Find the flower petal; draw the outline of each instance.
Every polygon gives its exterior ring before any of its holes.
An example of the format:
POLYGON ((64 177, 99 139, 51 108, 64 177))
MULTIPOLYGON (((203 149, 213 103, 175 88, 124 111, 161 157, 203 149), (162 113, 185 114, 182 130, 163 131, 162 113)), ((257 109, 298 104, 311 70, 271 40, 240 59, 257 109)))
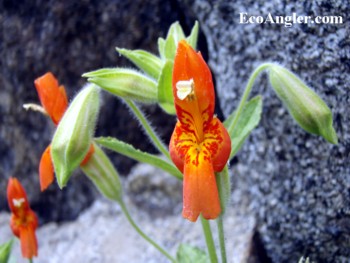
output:
POLYGON ((35 229, 30 225, 26 226, 23 226, 20 231, 20 238, 21 246, 22 256, 29 259, 34 257, 37 256, 38 252, 38 246, 37 239, 35 233, 35 229))
POLYGON ((12 213, 17 216, 20 217, 22 216, 25 210, 29 209, 29 205, 26 193, 23 187, 20 183, 16 178, 10 178, 8 183, 7 190, 7 194, 8 204, 12 213))
POLYGON ((68 102, 64 86, 59 86, 57 80, 51 72, 49 72, 44 75, 36 79, 34 82, 42 105, 56 126, 66 110, 68 106, 68 102))
POLYGON ((40 185, 41 191, 42 191, 46 190, 49 185, 51 185, 54 180, 54 169, 51 158, 51 143, 45 150, 42 155, 39 166, 39 173, 40 185))
POLYGON ((211 160, 205 155, 203 151, 198 152, 196 148, 192 147, 186 156, 184 167, 183 203, 183 217, 193 222, 195 222, 201 213, 205 219, 214 219, 218 217, 221 211, 219 198, 215 175, 211 160))
POLYGON ((228 161, 231 150, 231 140, 229 135, 227 131, 221 122, 218 118, 214 117, 207 127, 205 127, 205 138, 203 144, 204 147, 209 150, 212 159, 213 167, 215 172, 220 172, 224 168, 228 161))
POLYGON ((187 153, 190 147, 194 147, 197 143, 197 142, 194 131, 187 125, 183 125, 178 121, 173 132, 170 142, 169 146, 169 150, 171 158, 174 163, 181 172, 183 172, 184 168, 184 160, 187 153))
POLYGON ((200 53, 196 53, 195 50, 184 41, 180 41, 178 45, 177 52, 175 57, 173 75, 173 91, 175 107, 179 121, 184 124, 191 123, 196 127, 196 131, 198 132, 197 136, 201 141, 203 137, 202 131, 206 121, 210 122, 213 116, 215 104, 215 96, 211 73, 209 68, 200 53), (178 93, 178 89, 182 87, 185 82, 187 90, 190 91, 190 83, 193 83, 193 91, 187 92, 185 98, 181 95, 179 98, 178 93))
POLYGON ((94 146, 95 145, 91 144, 87 154, 86 155, 80 165, 84 165, 87 164, 90 159, 92 155, 95 151, 94 146))

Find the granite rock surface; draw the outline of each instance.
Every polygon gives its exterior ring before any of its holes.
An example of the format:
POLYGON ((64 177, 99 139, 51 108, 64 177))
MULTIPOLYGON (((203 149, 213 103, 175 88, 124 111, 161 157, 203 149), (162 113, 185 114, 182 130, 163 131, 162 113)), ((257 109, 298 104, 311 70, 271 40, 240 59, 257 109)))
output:
MULTIPOLYGON (((37 231, 39 247, 39 255, 34 262, 43 263, 69 262, 84 263, 116 263, 120 262, 141 263, 165 263, 170 261, 166 258, 139 236, 126 219, 118 204, 105 199, 99 198, 74 221, 61 223, 51 222, 40 227, 37 231)), ((181 196, 181 183, 176 179, 150 166, 141 164, 132 169, 130 178, 123 178, 122 183, 127 194, 125 200, 128 209, 133 219, 143 231, 175 257, 179 244, 182 243, 197 247, 205 251, 206 247, 200 222, 193 223, 181 218, 181 208, 174 206, 169 211, 169 206, 164 210, 164 204, 171 204, 174 200, 174 196, 181 196), (148 203, 152 206, 145 206, 146 200, 140 201, 140 197, 155 197, 148 203), (141 185, 145 186, 142 191, 134 191, 141 185)), ((230 235, 226 236, 227 254, 229 262, 237 263, 242 262, 263 262, 258 260, 248 261, 254 258, 254 244, 253 239, 255 223, 254 217, 243 213, 244 209, 233 209, 232 205, 228 210, 224 220, 225 228, 230 230, 230 235)), ((0 244, 10 239, 12 235, 9 225, 10 215, 3 211, 0 215, 0 244)), ((19 242, 14 245, 12 256, 16 258, 18 263, 27 262, 21 258, 19 242)), ((213 237, 217 237, 216 224, 212 221, 213 237)), ((235 207, 241 206, 236 202, 235 207)), ((231 203, 235 202, 234 196, 231 203)))
POLYGON ((257 231, 262 240, 268 256, 272 262, 296 262, 303 255, 316 262, 348 262, 350 255, 349 243, 350 239, 350 197, 349 193, 350 185, 350 128, 349 124, 350 82, 350 24, 348 18, 350 7, 349 1, 228 1, 186 1, 189 7, 197 16, 207 39, 209 52, 209 61, 215 76, 222 111, 227 116, 237 106, 250 74, 258 65, 268 61, 277 62, 296 73, 322 97, 333 112, 334 126, 339 138, 339 145, 331 145, 322 139, 304 132, 292 119, 269 85, 264 74, 255 84, 252 95, 262 94, 264 107, 260 125, 252 134, 243 148, 235 158, 235 163, 250 168, 240 170, 233 164, 234 185, 238 186, 250 197, 249 209, 257 220, 257 231), (302 16, 341 16, 344 24, 293 24, 291 28, 280 24, 240 24, 240 13, 245 13, 249 16, 266 16, 270 13, 274 16, 283 16, 295 14, 302 16))

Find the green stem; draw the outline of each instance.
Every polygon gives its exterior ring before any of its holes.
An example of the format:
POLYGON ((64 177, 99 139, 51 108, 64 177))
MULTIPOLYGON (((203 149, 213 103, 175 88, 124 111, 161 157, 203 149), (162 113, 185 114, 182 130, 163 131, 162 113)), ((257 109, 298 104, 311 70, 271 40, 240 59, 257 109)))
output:
POLYGON ((170 159, 170 155, 167 148, 161 141, 160 139, 151 126, 142 112, 133 101, 126 99, 125 100, 127 104, 132 110, 135 115, 141 123, 146 132, 157 149, 162 153, 169 159, 170 159))
POLYGON ((236 112, 234 119, 231 124, 227 129, 230 135, 232 131, 233 131, 239 119, 241 113, 246 102, 248 98, 254 83, 258 75, 264 70, 268 68, 273 64, 271 63, 264 63, 257 67, 251 75, 249 79, 244 92, 237 109, 236 112))
POLYGON ((169 254, 159 245, 143 232, 138 226, 132 218, 124 202, 122 200, 120 203, 119 201, 122 210, 127 219, 132 226, 141 237, 142 237, 152 245, 160 252, 170 260, 171 262, 176 263, 176 260, 169 254))
POLYGON ((29 263, 33 263, 33 259, 31 257, 29 260, 29 263))
POLYGON ((225 242, 224 230, 223 223, 223 217, 221 214, 217 220, 216 219, 218 229, 219 241, 220 245, 221 259, 222 263, 226 263, 227 261, 226 251, 225 242))
POLYGON ((205 238, 210 259, 210 262, 213 263, 217 263, 218 261, 214 242, 210 226, 209 221, 203 218, 202 215, 200 217, 205 238))

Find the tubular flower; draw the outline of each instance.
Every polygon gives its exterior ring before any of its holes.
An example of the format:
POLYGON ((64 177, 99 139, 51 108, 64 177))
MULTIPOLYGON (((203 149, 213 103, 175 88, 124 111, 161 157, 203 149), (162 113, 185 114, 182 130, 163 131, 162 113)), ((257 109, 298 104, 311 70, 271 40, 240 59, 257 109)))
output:
MULTIPOLYGON (((41 103, 47 113, 55 125, 58 125, 65 112, 68 107, 68 102, 67 97, 64 86, 59 86, 58 81, 50 71, 34 81, 35 86, 41 103)), ((51 144, 45 150, 41 158, 39 166, 39 174, 41 191, 43 191, 53 182, 54 178, 54 169, 51 158, 51 144)), ((85 158, 82 162, 82 164, 86 164, 95 150, 92 144, 85 158)))
POLYGON ((22 255, 25 259, 26 258, 30 259, 37 256, 38 246, 35 231, 38 225, 38 220, 36 215, 30 208, 27 197, 26 193, 19 181, 15 178, 10 178, 8 183, 7 190, 7 194, 8 204, 10 209, 12 213, 10 221, 10 226, 14 235, 20 239, 22 255))
POLYGON ((214 90, 211 73, 207 65, 199 52, 197 53, 184 41, 180 41, 178 45, 177 51, 174 62, 173 78, 172 83, 173 88, 174 100, 178 120, 171 138, 169 148, 171 157, 176 166, 184 173, 183 198, 183 217, 191 221, 195 222, 200 214, 206 219, 214 219, 218 217, 221 211, 218 191, 216 182, 215 173, 221 171, 227 163, 231 149, 231 143, 229 135, 223 125, 218 118, 214 116, 215 98, 214 90))

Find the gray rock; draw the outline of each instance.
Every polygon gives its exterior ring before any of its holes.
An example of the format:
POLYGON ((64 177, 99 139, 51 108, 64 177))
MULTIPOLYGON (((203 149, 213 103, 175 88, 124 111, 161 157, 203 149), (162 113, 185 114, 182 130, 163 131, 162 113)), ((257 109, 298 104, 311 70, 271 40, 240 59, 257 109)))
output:
POLYGON ((236 162, 246 169, 238 169, 234 164, 234 185, 242 188, 240 193, 249 194, 249 210, 256 216, 257 230, 269 257, 274 262, 296 262, 302 256, 309 256, 311 261, 322 262, 348 262, 350 255, 349 241, 350 237, 349 219, 350 155, 350 130, 349 126, 350 78, 350 27, 348 16, 350 9, 350 1, 261 1, 199 1, 186 1, 189 8, 197 15, 208 42, 210 63, 215 75, 221 108, 226 116, 237 106, 250 73, 260 64, 267 61, 279 62, 300 76, 323 98, 332 110, 335 128, 339 137, 339 144, 335 146, 329 144, 322 139, 306 133, 293 121, 263 77, 255 84, 252 95, 262 94, 264 98, 264 109, 260 125, 252 134, 243 148, 236 157, 236 162), (246 12, 250 15, 290 15, 294 12, 298 15, 321 16, 343 16, 344 23, 339 25, 323 24, 295 24, 290 28, 274 24, 239 24, 239 12, 246 12))
MULTIPOLYGON (((122 213, 118 204, 105 200, 97 199, 92 206, 82 213, 75 221, 58 224, 54 223, 48 223, 38 229, 37 234, 39 245, 39 257, 34 260, 38 263, 74 262, 81 263, 108 263, 127 262, 134 263, 169 262, 166 258, 140 237, 130 225, 122 213)), ((161 217, 154 215, 154 207, 136 206, 126 197, 126 203, 132 216, 145 233, 149 235, 166 249, 174 256, 180 243, 185 243, 206 250, 204 238, 200 222, 192 223, 182 218, 181 211, 167 213, 163 213, 161 217)), ((226 239, 228 262, 247 262, 252 256, 251 252, 253 244, 252 240, 254 232, 255 218, 246 214, 244 209, 237 210, 230 207, 224 219, 225 230, 229 230, 226 239)), ((151 178, 145 179, 151 171, 161 175, 163 173, 145 165, 140 165, 133 170, 132 178, 122 182, 127 189, 135 189, 136 182, 150 182, 153 186, 160 185, 151 178)), ((10 216, 3 212, 0 216, 0 244, 10 239, 12 234, 8 224, 10 216)), ((21 258, 19 242, 15 242, 12 256, 16 258, 18 263, 27 262, 21 258)), ((168 185, 178 185, 169 174, 160 180, 168 185)), ((145 191, 142 192, 143 196, 155 194, 155 190, 148 186, 145 191)), ((175 193, 163 192, 162 198, 170 200, 175 193)), ((212 222, 213 237, 217 238, 216 224, 212 222)), ((182 190, 176 189, 180 194, 182 190)), ((171 192, 175 191, 174 187, 171 192)))
POLYGON ((138 164, 132 168, 131 173, 127 176, 126 185, 126 193, 135 206, 136 206, 140 209, 147 211, 154 217, 163 217, 170 214, 173 215, 181 213, 182 205, 182 182, 163 171, 146 164, 138 164))

